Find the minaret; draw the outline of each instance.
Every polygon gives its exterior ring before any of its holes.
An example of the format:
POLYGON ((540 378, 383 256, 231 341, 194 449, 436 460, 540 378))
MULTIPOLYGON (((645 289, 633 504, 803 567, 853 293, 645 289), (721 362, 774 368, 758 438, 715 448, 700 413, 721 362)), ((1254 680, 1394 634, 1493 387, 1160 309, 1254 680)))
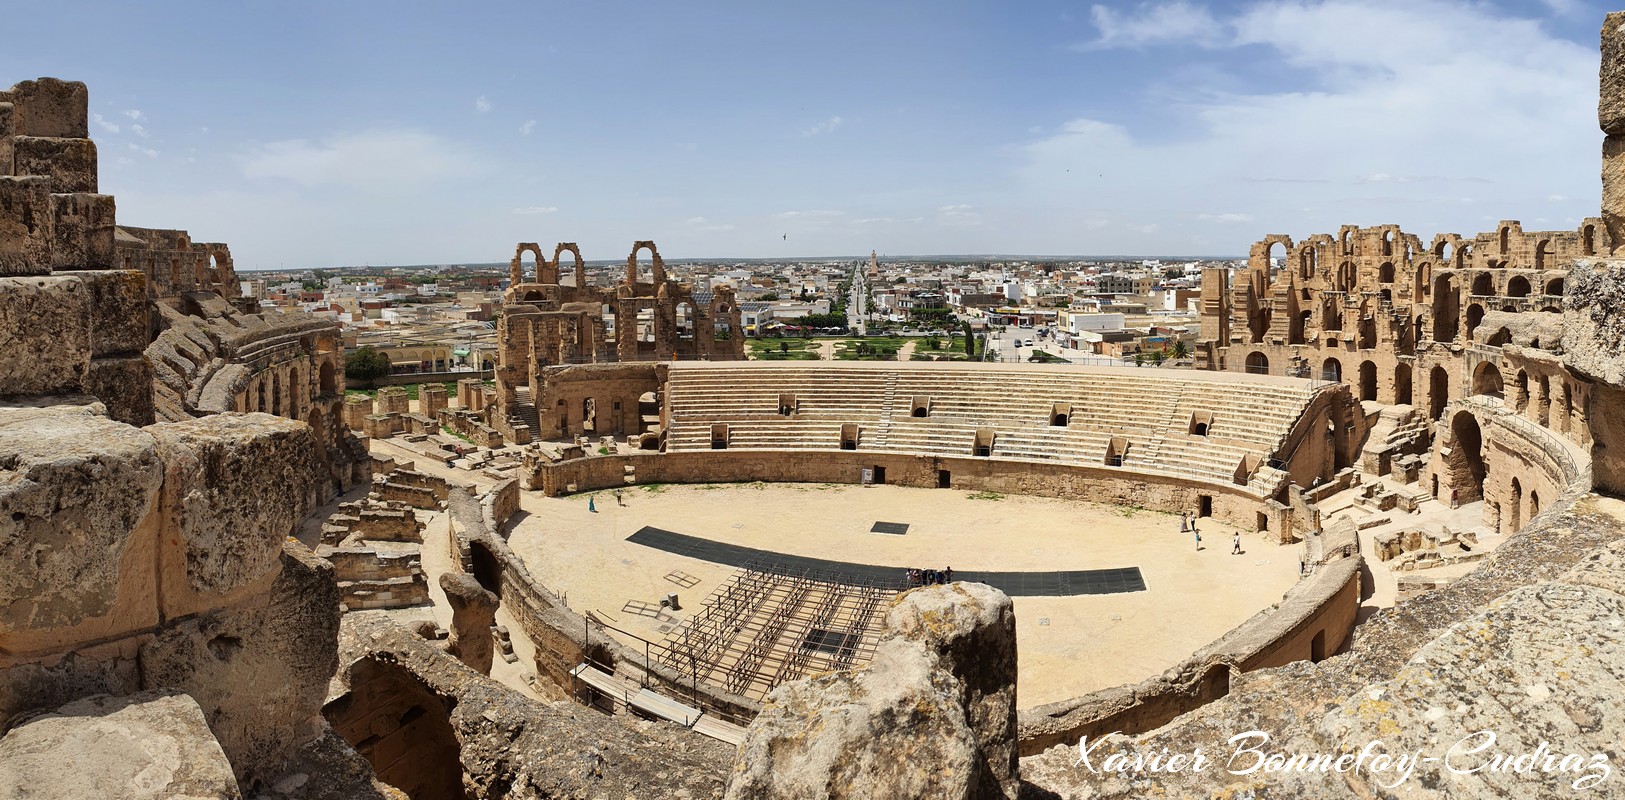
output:
POLYGON ((872 249, 869 273, 870 278, 878 278, 878 271, 877 252, 872 249))

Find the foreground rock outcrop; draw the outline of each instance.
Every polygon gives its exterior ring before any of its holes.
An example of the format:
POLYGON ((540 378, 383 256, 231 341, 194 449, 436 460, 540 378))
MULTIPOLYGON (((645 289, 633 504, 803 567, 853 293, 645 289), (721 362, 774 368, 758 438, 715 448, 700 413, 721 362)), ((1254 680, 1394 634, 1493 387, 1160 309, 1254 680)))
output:
POLYGON ((740 748, 727 793, 728 800, 764 800, 771 798, 1015 798, 1019 788, 1015 743, 1015 635, 1013 606, 1007 596, 983 584, 956 583, 917 589, 900 596, 886 615, 887 629, 870 664, 863 669, 830 673, 782 685, 771 694, 740 748))
POLYGON ((197 703, 184 694, 167 690, 143 692, 125 697, 100 695, 84 698, 23 722, 0 739, 0 799, 101 797, 128 800, 171 798, 206 800, 241 797, 231 765, 212 734, 197 703))

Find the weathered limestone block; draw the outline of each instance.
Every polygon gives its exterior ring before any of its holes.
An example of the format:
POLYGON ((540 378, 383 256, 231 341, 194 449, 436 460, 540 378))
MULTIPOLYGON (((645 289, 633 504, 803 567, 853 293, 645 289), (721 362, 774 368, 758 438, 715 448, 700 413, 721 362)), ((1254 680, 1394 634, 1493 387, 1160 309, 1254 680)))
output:
POLYGON ((1609 254, 1617 254, 1625 243, 1625 134, 1609 134, 1604 140, 1602 148, 1602 169, 1601 215, 1608 234, 1609 254))
POLYGON ((337 634, 340 614, 338 589, 330 566, 295 541, 282 547, 275 581, 267 592, 232 607, 208 611, 164 630, 141 647, 139 655, 143 688, 175 687, 196 698, 241 781, 247 786, 279 774, 294 751, 323 734, 324 725, 320 712, 330 679, 337 667, 337 634))
POLYGON ((110 195, 78 193, 74 194, 52 194, 50 198, 53 237, 52 265, 55 270, 112 270, 118 267, 115 251, 115 199, 110 195))
MULTIPOLYGON (((1457 766, 1487 763, 1493 753, 1530 754, 1544 745, 1557 762, 1567 754, 1579 754, 1583 766, 1565 771, 1512 771, 1485 769, 1469 774, 1449 774, 1441 761, 1421 762, 1410 781, 1413 786, 1451 786, 1451 794, 1470 797, 1561 796, 1573 794, 1575 781, 1592 774, 1592 784, 1606 786, 1594 765, 1593 754, 1606 754, 1618 745, 1616 732, 1625 727, 1625 706, 1617 702, 1625 688, 1618 666, 1625 658, 1625 626, 1608 624, 1625 616, 1625 597, 1597 588, 1558 583, 1515 590, 1422 648, 1396 676, 1360 691, 1327 714, 1320 727, 1335 752, 1356 751, 1370 741, 1383 740, 1386 752, 1445 756, 1455 745, 1457 766), (1490 745, 1484 752, 1467 752, 1478 745, 1490 745), (1493 731, 1494 741, 1474 734, 1493 731)), ((1357 775, 1352 783, 1387 783, 1395 775, 1357 775)))
POLYGON ((447 652, 482 674, 490 674, 494 649, 491 632, 499 602, 499 597, 480 586, 473 576, 458 572, 446 572, 441 574, 439 582, 453 611, 453 615, 447 647, 447 652))
POLYGON ((78 394, 84 390, 91 354, 88 297, 82 282, 77 277, 42 276, 0 278, 0 352, 8 356, 0 361, 0 397, 22 397, 78 394))
POLYGON ((215 608, 245 597, 263 593, 277 574, 283 539, 292 533, 314 499, 317 459, 311 430, 305 423, 269 415, 227 413, 176 423, 159 423, 145 429, 155 437, 164 466, 163 511, 165 549, 161 562, 161 608, 166 617, 174 617, 215 608))
POLYGON ((51 268, 50 202, 49 180, 40 177, 0 177, 0 276, 47 275, 51 268))
POLYGON ((149 344, 147 289, 144 273, 134 270, 98 270, 77 272, 72 275, 83 282, 88 293, 93 357, 140 354, 149 344))
POLYGON ((887 613, 888 633, 878 646, 874 660, 863 670, 833 672, 782 685, 771 694, 761 714, 753 721, 738 752, 726 796, 732 800, 763 798, 868 798, 872 797, 1015 798, 1019 789, 1015 753, 1015 645, 1013 608, 1007 596, 983 585, 958 583, 909 591, 887 613))
POLYGON ((132 355, 112 356, 91 360, 84 390, 105 404, 109 418, 135 427, 153 424, 155 416, 152 364, 138 353, 132 355))
POLYGON ((0 798, 124 798, 128 800, 167 798, 206 800, 241 797, 230 763, 209 730, 199 705, 188 696, 171 691, 151 691, 125 697, 99 695, 72 702, 51 713, 27 721, 0 739, 0 798))
POLYGON ((1014 609, 1009 597, 986 584, 957 582, 941 588, 904 593, 886 614, 886 627, 894 635, 928 646, 965 686, 964 704, 974 734, 979 742, 990 773, 1001 783, 1006 797, 1016 796, 1018 766, 1015 737, 1017 660, 1014 609))
POLYGON ((0 176, 11 176, 13 160, 11 139, 16 135, 16 129, 15 106, 8 100, 6 95, 0 93, 0 176))
MULTIPOLYGON (((1606 383, 1617 385, 1625 383, 1625 259, 1598 259, 1577 262, 1565 278, 1564 330, 1562 342, 1565 364, 1606 383)), ((1625 193, 1625 182, 1620 189, 1625 193)))
POLYGON ((88 89, 84 83, 47 77, 18 83, 5 93, 16 108, 17 123, 16 134, 22 136, 77 138, 88 138, 88 89))
POLYGON ((98 189, 97 174, 97 151, 94 142, 87 138, 51 138, 18 136, 13 139, 14 173, 19 176, 43 176, 48 178, 51 193, 96 193, 98 189))
POLYGON ((162 474, 154 440, 141 430, 106 419, 97 405, 59 405, 40 408, 0 407, 0 577, 0 653, 56 649, 150 626, 157 622, 152 569, 157 543, 155 514, 162 474))
POLYGON ((1610 135, 1625 134, 1625 12, 1616 11, 1608 14, 1601 30, 1601 60, 1599 74, 1599 100, 1598 109, 1599 125, 1604 133, 1610 135))

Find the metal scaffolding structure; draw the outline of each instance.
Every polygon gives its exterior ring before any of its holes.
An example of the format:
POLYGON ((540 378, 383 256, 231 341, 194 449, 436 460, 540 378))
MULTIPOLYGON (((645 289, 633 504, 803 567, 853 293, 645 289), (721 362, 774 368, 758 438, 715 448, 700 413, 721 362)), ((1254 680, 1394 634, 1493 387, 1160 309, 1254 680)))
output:
POLYGON ((670 632, 660 648, 660 659, 674 669, 698 672, 698 680, 759 701, 778 685, 818 672, 860 666, 872 659, 878 639, 880 607, 898 592, 898 585, 857 585, 839 580, 840 576, 765 562, 751 562, 711 593, 687 624, 670 632))

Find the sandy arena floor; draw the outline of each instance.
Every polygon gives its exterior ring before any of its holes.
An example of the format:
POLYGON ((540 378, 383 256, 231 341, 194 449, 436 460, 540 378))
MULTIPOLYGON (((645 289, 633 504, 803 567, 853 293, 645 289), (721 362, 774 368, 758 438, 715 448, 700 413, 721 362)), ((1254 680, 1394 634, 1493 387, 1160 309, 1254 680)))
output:
POLYGON ((1297 579, 1298 547, 1267 543, 1262 535, 1243 533, 1243 555, 1231 555, 1233 529, 1209 519, 1202 521, 1203 550, 1197 551, 1192 535, 1180 533, 1177 515, 1055 499, 1014 496, 982 500, 964 491, 812 484, 723 484, 637 487, 623 491, 626 506, 618 507, 611 491, 554 499, 525 491, 509 542, 540 582, 564 594, 569 605, 658 642, 664 637, 659 620, 622 612, 628 600, 655 603, 668 592, 679 592, 685 617, 736 569, 624 542, 626 537, 646 525, 764 550, 836 560, 902 567, 1040 571, 1139 566, 1149 590, 1115 595, 1015 598, 1019 654, 1019 706, 1026 708, 1149 677, 1168 668, 1277 600, 1297 579), (875 520, 910 524, 906 536, 868 533, 875 520), (686 589, 665 578, 676 570, 700 580, 686 589), (590 496, 598 513, 587 511, 590 496))

